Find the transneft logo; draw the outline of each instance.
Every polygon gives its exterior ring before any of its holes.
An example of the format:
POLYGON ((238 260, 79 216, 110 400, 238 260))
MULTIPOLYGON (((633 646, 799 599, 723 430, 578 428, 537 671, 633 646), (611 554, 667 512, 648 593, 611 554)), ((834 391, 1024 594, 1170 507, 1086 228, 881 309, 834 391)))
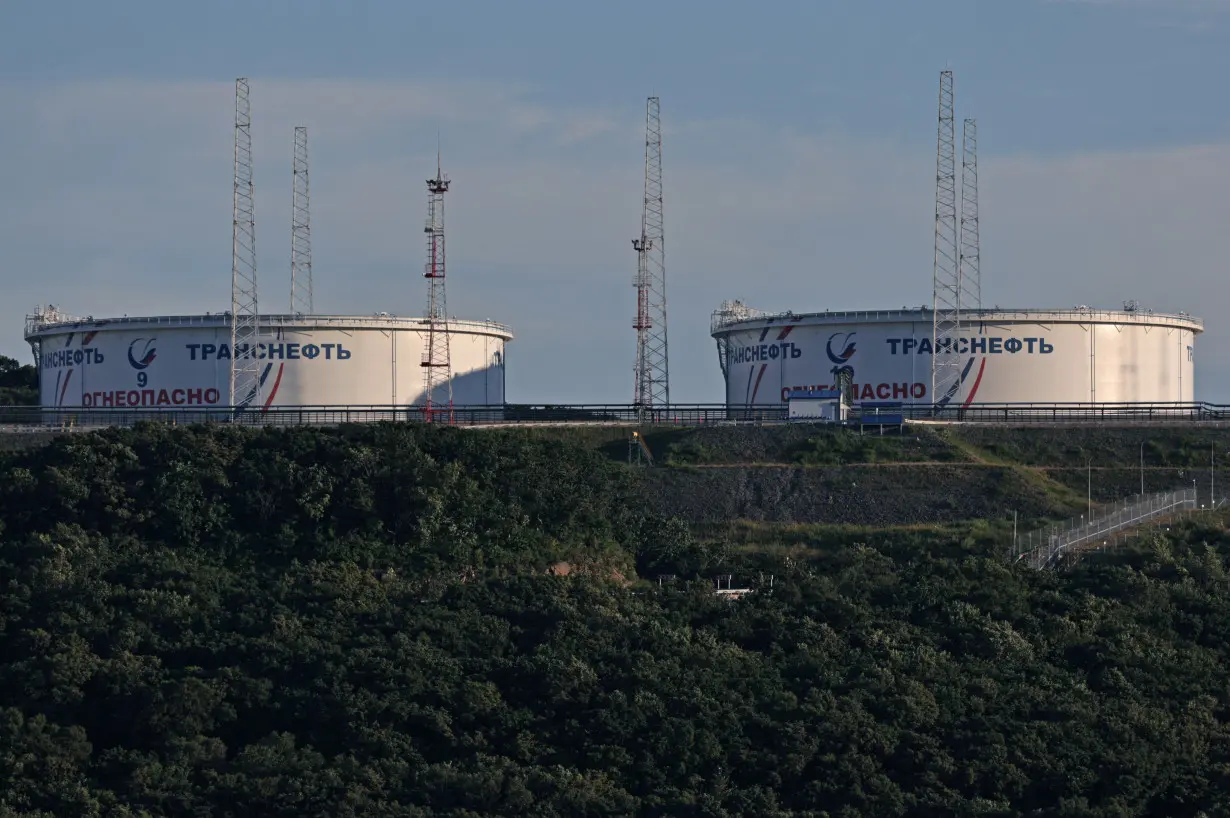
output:
POLYGON ((789 358, 796 359, 802 357, 802 350, 792 342, 783 341, 743 347, 734 347, 729 350, 729 363, 736 364, 766 362, 789 358))
POLYGON ((826 354, 833 363, 839 365, 846 364, 856 351, 856 344, 854 340, 856 333, 852 332, 843 334, 839 332, 831 335, 826 343, 826 354), (834 350, 834 340, 840 336, 841 340, 834 350))
MULTIPOLYGON (((249 345, 243 344, 236 347, 240 359, 256 358, 261 360, 270 359, 286 360, 313 359, 323 356, 327 360, 349 360, 353 351, 345 349, 341 343, 306 344, 292 343, 257 343, 254 354, 249 354, 249 345)), ((194 343, 185 345, 190 355, 190 360, 230 360, 232 356, 229 344, 194 343)))
POLYGON ((41 369, 56 369, 64 367, 97 364, 101 364, 105 358, 99 349, 91 347, 79 349, 63 349, 43 353, 41 357, 41 369))
POLYGON ((130 366, 138 371, 146 369, 156 358, 155 338, 138 338, 130 343, 127 355, 130 366))
MULTIPOLYGON (((1052 353, 1055 347, 1044 338, 1035 338, 1031 337, 1020 339, 1013 337, 1006 338, 998 337, 977 336, 971 338, 961 337, 957 339, 956 350, 958 354, 1000 354, 1004 352, 1015 354, 1020 352, 1046 354, 1052 353)), ((891 338, 885 340, 890 348, 890 354, 933 354, 933 345, 931 339, 927 338, 918 339, 908 338, 897 339, 891 338)), ((941 349, 948 349, 951 345, 952 339, 940 339, 941 349)))

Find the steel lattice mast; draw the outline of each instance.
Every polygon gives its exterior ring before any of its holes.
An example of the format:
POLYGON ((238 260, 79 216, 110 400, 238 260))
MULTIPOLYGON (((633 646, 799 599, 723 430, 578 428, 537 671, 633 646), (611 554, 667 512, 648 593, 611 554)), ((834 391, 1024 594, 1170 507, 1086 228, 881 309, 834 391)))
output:
POLYGON ((635 281, 638 305, 634 327, 637 333, 634 402, 642 414, 650 408, 666 408, 670 405, 668 363, 666 281, 664 258, 664 235, 662 157, 662 140, 659 97, 654 96, 647 99, 644 194, 640 237, 632 241, 638 260, 635 281))
POLYGON ((310 218, 310 198, 307 127, 297 125, 294 129, 291 265, 291 314, 310 315, 314 313, 311 249, 310 218))
POLYGON ((253 404, 259 406, 261 386, 258 360, 255 354, 260 329, 258 305, 254 213, 254 193, 249 86, 246 78, 236 80, 235 108, 232 298, 230 315, 231 333, 231 354, 229 399, 232 407, 241 407, 253 404))
POLYGON ((951 70, 941 71, 938 114, 936 191, 933 279, 933 313, 931 395, 933 404, 946 404, 960 388, 960 361, 957 344, 961 329, 960 302, 960 280, 957 221, 953 79, 951 70))
POLYGON ((424 376, 425 404, 424 417, 427 422, 433 422, 434 405, 440 396, 435 393, 443 386, 447 388, 448 423, 453 423, 453 404, 445 277, 444 195, 449 189, 450 181, 441 171, 439 153, 436 177, 426 182, 429 191, 427 219, 425 229, 428 251, 424 274, 428 282, 428 304, 426 313, 428 338, 422 361, 424 376))
POLYGON ((963 129, 963 150, 960 229, 960 304, 963 326, 969 322, 965 320, 970 311, 981 311, 978 183, 977 150, 977 128, 975 119, 965 119, 963 129))

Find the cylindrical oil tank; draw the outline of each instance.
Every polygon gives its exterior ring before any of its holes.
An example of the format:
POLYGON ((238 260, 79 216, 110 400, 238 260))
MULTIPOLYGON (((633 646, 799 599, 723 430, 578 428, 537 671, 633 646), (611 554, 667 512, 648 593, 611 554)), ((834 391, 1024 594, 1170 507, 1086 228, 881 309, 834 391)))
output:
MULTIPOLYGON (((42 312, 27 319, 26 338, 33 348, 40 375, 41 405, 47 407, 118 408, 228 407, 232 355, 229 317, 224 314, 83 319, 42 312)), ((415 406, 425 402, 424 358, 428 325, 425 319, 381 316, 264 315, 259 319, 260 334, 253 350, 239 349, 239 355, 252 355, 258 362, 261 408, 296 406, 415 406)), ((495 323, 450 319, 447 326, 450 351, 452 400, 455 406, 501 406, 505 400, 505 344, 514 337, 506 327, 495 323)), ((447 387, 438 387, 431 400, 437 405, 448 402, 447 387)))
POLYGON ((936 400, 932 393, 933 313, 928 309, 763 314, 729 301, 714 316, 712 327, 726 384, 726 401, 730 406, 781 405, 791 390, 837 386, 844 381, 856 401, 899 401, 916 404, 1090 403, 1095 404, 1193 402, 1194 340, 1203 330, 1202 321, 1185 314, 1162 314, 1138 309, 1115 311, 1086 308, 965 311, 961 314, 960 331, 952 337, 960 383, 953 395, 936 400))

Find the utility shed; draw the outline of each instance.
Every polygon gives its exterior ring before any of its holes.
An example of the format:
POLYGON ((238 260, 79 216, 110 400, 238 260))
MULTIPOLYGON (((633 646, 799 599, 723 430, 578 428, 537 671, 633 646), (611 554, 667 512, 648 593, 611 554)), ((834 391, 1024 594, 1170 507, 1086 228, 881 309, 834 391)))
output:
POLYGON ((788 393, 788 419, 792 421, 837 423, 846 421, 847 406, 842 402, 840 391, 835 389, 821 389, 819 390, 795 390, 788 393))

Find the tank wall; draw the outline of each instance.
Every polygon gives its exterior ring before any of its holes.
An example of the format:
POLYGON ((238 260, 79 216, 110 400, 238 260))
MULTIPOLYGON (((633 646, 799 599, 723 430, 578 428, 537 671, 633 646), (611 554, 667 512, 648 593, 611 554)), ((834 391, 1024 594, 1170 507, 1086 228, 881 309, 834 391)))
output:
MULTIPOLYGON (((986 403, 1127 402, 1194 401, 1194 335, 1192 330, 1131 325, 1013 323, 981 324, 970 337, 960 339, 962 384, 953 401, 986 403)), ((901 400, 908 403, 930 403, 931 322, 813 324, 789 319, 721 333, 727 338, 727 402, 732 405, 783 403, 788 390, 834 386, 844 370, 851 376, 857 400, 901 400)))
MULTIPOLYGON (((44 336, 41 343, 40 387, 43 406, 193 406, 226 405, 229 401, 229 327, 219 326, 72 332, 44 336)), ((263 381, 262 398, 268 406, 323 405, 413 405, 423 403, 424 378, 421 363, 427 334, 413 329, 354 329, 280 330, 260 338, 256 353, 263 381)), ((453 402, 457 405, 498 405, 504 402, 504 340, 488 335, 451 333, 450 348, 453 371, 453 402)), ((447 391, 441 388, 433 401, 447 402, 447 391)))

